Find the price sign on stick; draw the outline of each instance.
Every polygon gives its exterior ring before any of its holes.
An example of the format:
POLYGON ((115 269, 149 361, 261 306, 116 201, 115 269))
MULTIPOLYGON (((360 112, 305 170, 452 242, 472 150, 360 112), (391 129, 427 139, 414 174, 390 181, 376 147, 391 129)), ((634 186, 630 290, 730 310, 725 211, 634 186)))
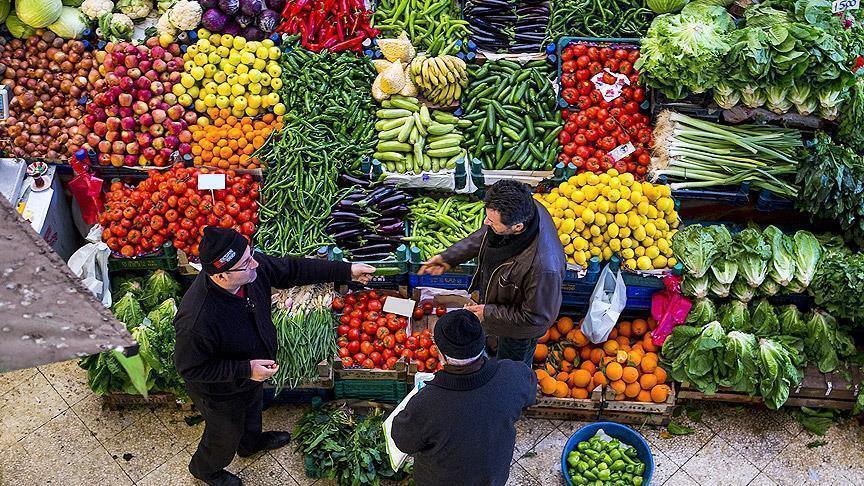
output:
POLYGON ((832 4, 832 13, 838 13, 843 12, 849 10, 856 10, 860 8, 860 0, 835 0, 832 4))
POLYGON ((223 190, 226 186, 226 178, 225 174, 198 174, 198 190, 210 190, 212 199, 215 205, 215 197, 214 190, 223 190))

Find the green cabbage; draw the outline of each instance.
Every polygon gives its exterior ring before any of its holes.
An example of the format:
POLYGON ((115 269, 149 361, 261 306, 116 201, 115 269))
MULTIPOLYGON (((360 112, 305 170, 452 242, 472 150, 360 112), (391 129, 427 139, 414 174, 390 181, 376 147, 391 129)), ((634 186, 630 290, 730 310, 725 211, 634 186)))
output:
POLYGON ((738 331, 732 331, 727 334, 727 338, 724 357, 724 363, 728 373, 724 380, 723 386, 729 387, 736 391, 747 393, 752 396, 756 394, 758 386, 758 374, 756 358, 757 339, 751 334, 738 331))
POLYGON ((739 261, 738 270, 741 275, 751 287, 756 288, 760 286, 767 276, 768 264, 771 258, 771 248, 765 241, 761 233, 756 228, 748 228, 735 235, 734 239, 740 246, 739 261))
POLYGON ((780 334, 780 324, 773 306, 765 299, 761 299, 756 305, 752 312, 751 322, 752 326, 752 330, 755 335, 762 337, 774 336, 780 334))
POLYGON ((680 325, 673 328, 672 332, 663 344, 662 351, 662 358, 666 364, 670 363, 680 356, 701 333, 701 326, 680 325))
POLYGON ((795 264, 795 278, 804 288, 808 287, 815 274, 821 257, 822 251, 821 245, 814 235, 807 231, 797 231, 793 237, 793 253, 795 264))
POLYGON ((62 4, 61 0, 16 0, 16 14, 19 19, 26 24, 35 28, 42 28, 47 27, 56 21, 61 16, 62 4))
POLYGON ((708 293, 709 276, 697 277, 688 276, 684 278, 681 287, 681 291, 683 295, 700 299, 706 297, 708 293))
POLYGON ((157 270, 145 280, 142 302, 143 306, 147 309, 153 309, 161 303, 170 298, 175 297, 179 294, 180 286, 168 273, 163 270, 157 270))
POLYGON ((744 332, 750 332, 753 328, 751 322, 750 312, 746 303, 738 300, 734 300, 722 305, 718 310, 719 321, 723 328, 733 330, 744 332))
POLYGON ((806 324, 807 332, 805 339, 806 350, 809 361, 814 362, 822 373, 829 373, 835 370, 839 366, 839 361, 835 345, 837 341, 837 324, 835 319, 828 314, 818 310, 814 310, 810 314, 806 324))
POLYGON ((144 311, 138 301, 132 293, 126 293, 122 298, 114 303, 111 308, 112 312, 117 319, 125 324, 129 331, 139 326, 143 323, 145 316, 144 311))
POLYGON ((787 286, 795 275, 796 266, 794 254, 795 250, 794 239, 786 235, 772 224, 763 230, 763 236, 770 245, 772 253, 771 267, 769 269, 768 273, 771 278, 781 286, 787 286))
POLYGON ((793 336, 804 337, 807 335, 807 327, 803 315, 800 311, 797 306, 793 304, 790 304, 783 307, 778 317, 780 325, 780 333, 793 336))
POLYGON ((757 289, 757 293, 762 296, 772 296, 778 294, 783 288, 775 281, 771 278, 766 278, 763 282, 757 289))
POLYGON ((63 7, 59 18, 47 28, 62 38, 69 39, 79 38, 83 32, 88 26, 88 21, 86 17, 78 8, 68 7, 63 7))
POLYGON ((5 21, 9 14, 11 10, 11 0, 0 0, 0 22, 5 21))
POLYGON ((647 0, 647 6, 654 12, 658 14, 674 13, 678 12, 688 4, 690 0, 647 0))
POLYGON ((132 293, 136 298, 140 297, 143 292, 143 287, 140 279, 132 278, 128 278, 121 281, 114 286, 114 291, 119 295, 124 295, 127 293, 132 293))
POLYGON ((707 298, 703 298, 696 301, 690 311, 685 322, 688 324, 702 325, 717 320, 717 312, 713 301, 707 298))
POLYGON ((719 286, 727 288, 727 295, 718 295, 724 297, 728 295, 728 289, 734 281, 738 273, 738 264, 737 260, 741 250, 740 245, 734 240, 725 226, 719 225, 713 227, 715 236, 719 249, 717 258, 711 266, 711 270, 712 274, 719 286))
POLYGON ((151 343, 152 352, 155 360, 159 362, 159 368, 155 378, 155 384, 158 389, 171 392, 181 396, 185 396, 185 388, 183 380, 179 375, 174 364, 175 338, 175 332, 173 321, 177 311, 176 304, 174 298, 169 298, 148 314, 153 332, 151 343))
POLYGON ((9 13, 5 21, 6 26, 12 36, 21 39, 29 38, 35 34, 35 29, 21 21, 14 13, 9 13))
POLYGON ((729 296, 731 288, 731 285, 726 284, 719 282, 712 273, 708 278, 709 279, 708 290, 709 294, 719 297, 724 298, 729 296))
POLYGON ((726 334, 719 322, 715 321, 703 327, 700 336, 696 338, 691 348, 685 368, 687 378, 699 390, 707 394, 713 394, 726 374, 724 361, 726 334))
POLYGON ((730 296, 745 303, 751 301, 755 295, 755 289, 751 286, 739 276, 733 283, 730 289, 730 296))
POLYGON ((718 254, 719 248, 715 238, 716 234, 710 227, 705 227, 697 224, 687 226, 683 229, 676 232, 672 239, 671 244, 674 255, 683 265, 690 276, 701 278, 706 274, 718 254))
POLYGON ((764 338, 759 340, 758 358, 759 376, 759 391, 767 407, 771 409, 779 409, 787 400, 791 389, 797 387, 803 377, 794 365, 789 352, 784 346, 776 341, 764 338))

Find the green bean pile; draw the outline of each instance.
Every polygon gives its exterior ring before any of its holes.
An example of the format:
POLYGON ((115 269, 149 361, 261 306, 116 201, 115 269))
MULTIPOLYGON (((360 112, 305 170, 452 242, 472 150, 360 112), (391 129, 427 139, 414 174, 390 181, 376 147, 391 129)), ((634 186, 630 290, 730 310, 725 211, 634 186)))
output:
POLYGON ((467 196, 458 195, 438 200, 428 197, 422 197, 415 199, 409 206, 410 236, 404 239, 421 250, 421 258, 426 260, 444 251, 450 246, 464 238, 482 226, 485 214, 483 201, 471 202, 467 196))
POLYGON ((276 328, 278 345, 276 360, 280 370, 272 377, 277 395, 283 388, 294 388, 301 384, 313 382, 318 378, 317 363, 335 356, 338 350, 336 344, 336 329, 332 312, 329 307, 329 288, 306 286, 286 291, 289 306, 279 302, 274 305, 273 314, 273 321, 276 328))
POLYGON ((553 5, 547 30, 547 42, 554 41, 563 36, 594 37, 604 38, 609 37, 617 38, 642 37, 647 31, 655 14, 647 6, 645 0, 556 0, 553 5))
POLYGON ((425 51, 427 56, 432 57, 438 56, 441 49, 452 45, 456 40, 467 38, 468 34, 467 21, 461 20, 461 14, 458 4, 453 0, 378 0, 373 18, 373 26, 383 32, 379 37, 386 38, 391 37, 395 38, 405 31, 418 51, 425 51))

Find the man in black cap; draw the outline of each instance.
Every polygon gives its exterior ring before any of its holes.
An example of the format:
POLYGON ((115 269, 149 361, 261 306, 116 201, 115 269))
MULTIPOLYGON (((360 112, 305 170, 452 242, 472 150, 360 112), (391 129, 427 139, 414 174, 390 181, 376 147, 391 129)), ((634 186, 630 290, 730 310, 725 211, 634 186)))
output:
POLYGON ((395 445, 403 452, 414 456, 414 482, 417 486, 434 485, 484 486, 505 484, 508 478, 516 437, 515 423, 521 415, 522 409, 535 403, 536 375, 523 363, 505 359, 487 358, 484 351, 485 335, 478 318, 468 310, 455 310, 439 318, 434 329, 434 338, 444 368, 414 396, 394 419, 391 432, 395 445))
POLYGON ((277 346, 276 331, 271 318, 271 288, 282 289, 305 284, 355 281, 366 283, 376 269, 368 265, 299 258, 277 258, 255 253, 245 237, 231 229, 205 227, 199 250, 203 269, 184 296, 174 321, 176 332, 175 363, 190 396, 206 422, 203 436, 189 466, 192 475, 210 485, 231 486, 243 484, 239 478, 223 469, 233 460, 235 453, 245 458, 259 451, 282 447, 291 440, 288 432, 262 432, 263 383, 279 370, 275 361, 277 346))

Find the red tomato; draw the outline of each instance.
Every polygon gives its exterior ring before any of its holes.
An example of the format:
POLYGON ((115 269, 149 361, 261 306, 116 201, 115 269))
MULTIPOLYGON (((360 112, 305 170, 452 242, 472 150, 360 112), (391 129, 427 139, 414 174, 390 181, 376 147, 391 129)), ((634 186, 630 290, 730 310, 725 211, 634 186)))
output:
POLYGON ((418 345, 423 348, 427 348, 432 345, 432 341, 429 337, 421 335, 420 339, 418 341, 418 345))
POLYGON ((396 343, 395 338, 393 335, 388 335, 383 338, 383 343, 384 347, 389 349, 393 349, 396 343))
POLYGON ((572 73, 576 71, 578 63, 578 60, 576 61, 569 60, 562 63, 562 72, 565 73, 572 73))
POLYGON ((386 360, 385 367, 387 369, 393 369, 398 361, 398 358, 394 357, 391 357, 386 360))
POLYGON ((359 319, 355 317, 351 317, 348 324, 351 328, 360 329, 362 325, 360 319, 359 319))
POLYGON ((410 349, 404 349, 400 354, 401 357, 404 357, 408 359, 413 359, 414 355, 414 352, 410 349))
POLYGON ((367 359, 367 355, 366 354, 361 352, 362 353, 357 353, 352 356, 353 360, 358 364, 367 359))
POLYGON ((587 68, 591 61, 591 60, 588 56, 582 55, 577 58, 575 63, 578 68, 579 69, 583 69, 587 68))
POLYGON ((361 364, 362 367, 366 369, 372 369, 376 366, 373 360, 366 358, 361 364))
POLYGON ((379 327, 376 332, 376 334, 377 338, 382 339, 385 337, 390 335, 390 330, 386 327, 379 327))
POLYGON ((370 311, 374 311, 377 312, 382 310, 382 304, 376 299, 374 300, 369 300, 367 306, 370 311))
POLYGON ((361 336, 361 334, 360 330, 355 328, 351 328, 346 335, 347 335, 348 339, 352 341, 359 341, 361 336))
POLYGON ((382 352, 382 357, 386 360, 390 358, 391 357, 395 357, 396 355, 393 349, 385 348, 382 352))
POLYGON ((425 361, 425 365, 427 369, 432 370, 436 369, 438 365, 438 361, 435 357, 430 357, 425 361))
POLYGON ((348 334, 351 329, 348 325, 343 324, 338 327, 338 335, 340 336, 344 336, 348 334))
POLYGON ((413 313, 413 317, 415 320, 420 319, 422 319, 425 315, 422 308, 418 307, 414 309, 413 313))
POLYGON ((350 357, 343 357, 341 361, 342 361, 343 367, 349 368, 355 366, 355 364, 354 360, 350 357))
POLYGON ((388 320, 387 321, 386 326, 388 330, 394 333, 400 330, 401 327, 397 319, 390 319, 388 320))
POLYGON ((563 150, 566 155, 571 155, 575 154, 578 148, 576 144, 571 142, 565 145, 564 144, 563 150))
POLYGON ((395 339, 397 343, 405 343, 407 339, 407 334, 405 330, 403 329, 399 329, 394 335, 395 339))
POLYGON ((397 342, 394 347, 393 351, 396 356, 401 356, 405 348, 404 344, 399 343, 397 342))
POLYGON ((349 357, 351 354, 347 348, 345 347, 340 347, 338 351, 338 354, 340 358, 347 357, 349 357))
POLYGON ((356 340, 353 340, 348 342, 347 349, 353 354, 359 353, 361 345, 360 342, 356 340))
POLYGON ((376 351, 373 351, 373 352, 369 354, 369 360, 370 358, 377 367, 383 363, 383 359, 382 354, 376 351))
POLYGON ((377 331, 378 331, 378 327, 375 322, 369 321, 364 321, 363 324, 363 331, 365 334, 372 335, 376 335, 377 331))
POLYGON ((375 339, 372 344, 375 351, 382 352, 385 348, 384 344, 382 339, 375 339))
POLYGON ((429 350, 426 348, 420 348, 415 351, 415 357, 419 360, 424 361, 429 358, 429 350))
POLYGON ((430 346, 429 350, 431 355, 436 357, 439 355, 439 351, 437 346, 433 344, 433 345, 430 346))
POLYGON ((579 91, 572 87, 568 87, 563 89, 561 95, 564 100, 570 105, 575 105, 579 96, 579 91))
POLYGON ((559 133, 558 138, 559 142, 562 146, 565 145, 571 141, 571 134, 563 130, 559 133))
POLYGON ((562 163, 565 165, 569 164, 571 161, 571 157, 564 153, 560 153, 557 158, 557 162, 562 163))
POLYGON ((414 350, 416 349, 418 345, 418 341, 417 337, 413 336, 410 336, 406 338, 405 347, 409 349, 410 350, 414 350))
POLYGON ((360 350, 362 354, 368 355, 372 352, 374 351, 374 347, 371 342, 361 342, 360 346, 360 350))

